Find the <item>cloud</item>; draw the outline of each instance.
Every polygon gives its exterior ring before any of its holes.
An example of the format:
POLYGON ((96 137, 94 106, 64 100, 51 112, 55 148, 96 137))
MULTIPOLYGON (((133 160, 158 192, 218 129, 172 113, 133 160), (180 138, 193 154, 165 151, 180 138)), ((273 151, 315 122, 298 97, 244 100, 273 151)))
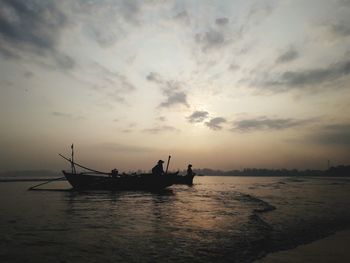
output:
POLYGON ((0 39, 0 54, 3 58, 8 59, 20 59, 21 57, 21 56, 17 54, 11 49, 4 47, 5 46, 1 44, 3 43, 0 39))
POLYGON ((147 75, 146 79, 149 81, 155 82, 159 84, 163 83, 163 81, 161 77, 158 73, 152 72, 151 72, 147 75))
POLYGON ((52 115, 58 117, 63 117, 70 118, 73 116, 71 114, 59 112, 52 112, 52 115))
POLYGON ((59 68, 64 69, 73 69, 75 67, 76 61, 75 63, 74 59, 67 55, 57 52, 53 52, 52 54, 56 62, 59 67, 59 68))
POLYGON ((282 74, 282 83, 288 86, 301 86, 313 84, 319 84, 336 79, 349 74, 350 72, 350 59, 349 61, 341 62, 331 65, 325 69, 319 69, 309 70, 298 72, 289 71, 282 74))
POLYGON ((217 18, 215 21, 216 24, 220 26, 224 26, 224 25, 228 24, 229 20, 228 18, 224 17, 220 18, 217 18))
POLYGON ((98 91, 99 95, 104 95, 103 101, 104 100, 101 104, 102 106, 104 104, 106 99, 111 100, 114 102, 123 103, 127 100, 125 100, 126 95, 137 89, 130 80, 123 74, 119 72, 111 70, 95 62, 92 65, 87 72, 83 72, 80 76, 85 76, 89 79, 83 80, 79 79, 85 84, 87 83, 93 90, 98 91))
POLYGON ((197 54, 197 50, 199 50, 207 56, 210 51, 210 55, 218 55, 218 59, 222 60, 223 55, 227 57, 235 56, 243 54, 259 45, 257 41, 259 33, 255 32, 248 34, 250 30, 257 28, 261 32, 260 26, 263 20, 269 17, 277 1, 273 0, 259 0, 249 4, 244 7, 230 3, 223 4, 229 9, 233 6, 239 9, 228 11, 226 12, 227 16, 220 16, 214 17, 214 21, 212 21, 212 15, 216 15, 214 11, 211 15, 207 13, 201 14, 207 19, 193 28, 194 36, 194 49, 193 53, 200 57, 201 54, 197 54), (252 41, 252 36, 256 39, 252 41))
POLYGON ((67 119, 74 120, 81 120, 86 118, 82 116, 76 116, 69 113, 59 112, 53 111, 55 112, 51 112, 51 115, 55 117, 67 119))
POLYGON ((164 125, 162 126, 157 126, 152 128, 144 129, 143 131, 148 133, 155 134, 163 132, 179 132, 180 130, 172 126, 164 125))
POLYGON ((140 9, 140 3, 136 0, 123 0, 125 1, 121 1, 121 14, 122 14, 124 19, 129 22, 132 23, 139 24, 138 16, 140 9))
POLYGON ((131 91, 136 89, 134 85, 130 82, 126 76, 118 72, 109 70, 109 69, 97 63, 93 63, 94 67, 97 73, 98 77, 100 77, 103 84, 103 85, 112 87, 120 91, 122 90, 125 91, 131 91))
POLYGON ((216 48, 223 46, 225 42, 225 38, 223 33, 212 29, 204 33, 199 33, 195 35, 195 41, 202 46, 202 50, 205 51, 209 49, 216 48))
POLYGON ((339 124, 327 125, 325 126, 317 129, 317 132, 309 137, 308 140, 318 144, 333 145, 345 146, 349 147, 350 145, 350 124, 348 123, 343 123, 339 124))
POLYGON ((162 116, 158 117, 157 120, 161 122, 165 122, 166 121, 166 117, 162 116))
POLYGON ((210 129, 215 130, 221 130, 222 128, 222 124, 226 122, 226 119, 222 117, 215 117, 217 118, 212 118, 209 122, 205 122, 205 125, 209 127, 210 129))
POLYGON ((176 17, 174 17, 175 21, 176 21, 180 22, 186 25, 189 25, 190 23, 190 18, 186 10, 185 10, 181 12, 174 16, 176 17))
POLYGON ((69 12, 73 22, 79 26, 84 34, 92 41, 96 42, 101 48, 108 48, 114 45, 120 40, 125 40, 136 28, 137 32, 144 24, 143 17, 144 11, 142 10, 158 4, 156 3, 151 5, 150 1, 126 0, 119 0, 117 1, 113 0, 93 1, 80 0, 76 1, 69 1, 69 6, 72 10, 69 12))
POLYGON ((260 117, 236 121, 233 123, 233 127, 231 130, 233 131, 248 132, 260 130, 279 130, 286 129, 292 127, 304 125, 315 121, 315 119, 301 120, 296 119, 268 118, 264 116, 260 117))
POLYGON ((24 72, 24 73, 25 78, 29 78, 28 79, 33 77, 34 75, 34 73, 30 71, 28 71, 28 70, 24 72))
POLYGON ((166 101, 163 102, 158 106, 163 107, 170 107, 174 105, 184 105, 189 108, 189 104, 187 102, 187 95, 182 91, 173 90, 172 88, 168 88, 170 89, 166 89, 163 91, 164 93, 167 97, 166 101))
POLYGON ((207 117, 208 118, 209 113, 206 111, 196 111, 194 112, 189 116, 187 118, 190 123, 196 123, 204 121, 207 117))
POLYGON ((330 25, 330 30, 333 34, 334 35, 342 38, 350 36, 350 28, 349 24, 343 21, 330 25))
POLYGON ((124 90, 131 91, 136 89, 134 85, 130 82, 126 76, 121 74, 117 72, 116 71, 115 76, 117 80, 117 86, 118 84, 120 88, 124 90))
POLYGON ((229 70, 234 71, 238 70, 239 68, 240 70, 240 66, 235 64, 231 64, 230 63, 229 70))
POLYGON ((138 125, 135 123, 128 123, 130 124, 123 123, 123 121, 119 119, 115 119, 112 121, 117 122, 121 125, 122 128, 118 129, 120 132, 125 133, 131 133, 135 131, 135 127, 138 125))
POLYGON ((295 49, 291 48, 290 49, 281 54, 276 60, 276 63, 286 63, 295 60, 297 57, 298 59, 299 54, 295 49))
POLYGON ((55 45, 58 31, 66 24, 66 17, 57 7, 54 3, 48 1, 43 4, 33 1, 7 0, 3 0, 1 5, 2 15, 0 18, 0 33, 7 43, 18 46, 29 46, 38 49, 38 52, 43 49, 53 49, 55 45))
MULTIPOLYGON (((349 3, 346 4, 349 6, 343 5, 339 0, 336 6, 337 11, 333 15, 332 19, 328 19, 319 23, 314 25, 314 29, 312 33, 313 33, 315 37, 315 41, 319 42, 321 41, 325 41, 329 42, 333 44, 346 44, 350 35, 350 19, 349 15, 350 7, 349 3)), ((335 10, 330 11, 334 12, 335 10)))
POLYGON ((0 51, 5 58, 12 59, 20 59, 24 55, 30 54, 41 57, 49 57, 54 60, 56 66, 62 69, 71 69, 75 64, 73 59, 67 55, 63 54, 57 50, 61 30, 68 24, 66 15, 61 11, 54 1, 36 1, 4 0, 0 2, 0 51))
POLYGON ((269 16, 272 12, 273 8, 273 1, 261 0, 263 1, 258 1, 256 2, 251 6, 249 11, 246 17, 246 24, 250 23, 257 24, 263 19, 264 19, 269 16))
POLYGON ((107 143, 102 143, 95 145, 94 144, 94 148, 101 149, 104 151, 108 151, 120 153, 138 153, 151 152, 152 150, 151 148, 147 147, 138 146, 125 144, 109 142, 105 142, 107 143))
POLYGON ((275 7, 276 1, 272 0, 260 0, 253 2, 253 3, 249 8, 246 14, 243 15, 242 20, 242 21, 239 26, 240 27, 239 32, 239 37, 242 38, 247 34, 247 32, 253 28, 260 25, 262 21, 269 17, 275 7))
POLYGON ((187 107, 189 107, 189 105, 187 101, 187 96, 185 92, 181 89, 181 85, 180 83, 176 81, 172 81, 164 80, 158 73, 152 72, 147 75, 146 79, 159 85, 163 93, 166 97, 166 100, 159 105, 159 107, 170 107, 176 105, 183 105, 187 107))
MULTIPOLYGON (((330 65, 326 68, 319 68, 307 70, 293 71, 286 71, 281 74, 273 76, 271 73, 264 73, 262 79, 251 81, 252 86, 259 86, 274 92, 284 92, 288 91, 292 89, 300 89, 305 87, 309 87, 318 89, 324 87, 325 84, 328 84, 350 74, 350 60, 336 63, 330 65)), ((329 87, 334 88, 334 85, 329 87)))

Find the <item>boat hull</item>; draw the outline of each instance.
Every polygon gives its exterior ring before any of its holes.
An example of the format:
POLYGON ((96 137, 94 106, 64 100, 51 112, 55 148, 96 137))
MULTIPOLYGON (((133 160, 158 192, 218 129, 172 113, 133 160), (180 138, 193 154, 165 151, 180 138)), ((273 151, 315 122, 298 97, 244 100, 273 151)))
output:
POLYGON ((115 191, 124 190, 139 190, 154 191, 158 191, 170 186, 174 183, 173 175, 169 174, 170 175, 159 176, 151 174, 144 174, 112 176, 106 176, 86 174, 76 174, 63 171, 63 173, 68 181, 74 189, 81 190, 117 190, 115 191))
POLYGON ((193 183, 193 181, 194 175, 188 176, 190 175, 181 176, 183 175, 176 175, 172 176, 174 177, 174 184, 181 184, 192 185, 193 183))

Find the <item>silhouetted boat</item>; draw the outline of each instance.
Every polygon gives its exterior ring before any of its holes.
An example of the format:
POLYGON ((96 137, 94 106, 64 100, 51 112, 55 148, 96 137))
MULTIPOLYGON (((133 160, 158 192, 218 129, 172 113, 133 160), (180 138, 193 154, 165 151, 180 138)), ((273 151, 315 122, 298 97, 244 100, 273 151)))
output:
POLYGON ((190 175, 182 175, 174 174, 173 176, 174 182, 172 183, 177 184, 181 184, 192 185, 193 183, 193 179, 195 175, 196 174, 190 175))
POLYGON ((95 174, 91 173, 74 173, 62 171, 68 181, 74 189, 81 190, 137 190, 158 191, 170 186, 174 183, 174 179, 178 173, 171 173, 164 175, 160 176, 151 174, 124 174, 118 175, 106 174, 102 175, 98 173, 95 174))
POLYGON ((109 173, 99 171, 86 167, 74 162, 73 143, 71 147, 72 151, 71 160, 61 154, 58 154, 71 164, 71 172, 62 171, 65 177, 74 189, 85 190, 141 190, 158 191, 175 184, 192 184, 193 176, 182 176, 178 175, 178 172, 172 173, 168 173, 168 167, 171 155, 169 157, 165 174, 161 175, 158 175, 150 173, 144 173, 138 174, 134 173, 130 174, 119 174, 116 168, 109 173), (85 172, 77 173, 75 167, 75 165, 91 172, 85 172))

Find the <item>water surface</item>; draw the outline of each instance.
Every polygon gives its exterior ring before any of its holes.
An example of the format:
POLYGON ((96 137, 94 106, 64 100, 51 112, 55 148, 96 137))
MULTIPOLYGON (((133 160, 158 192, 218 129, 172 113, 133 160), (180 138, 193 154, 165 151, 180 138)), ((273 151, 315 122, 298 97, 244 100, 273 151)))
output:
MULTIPOLYGON (((174 186, 160 193, 136 192, 115 192, 93 191, 84 192, 68 191, 25 191, 34 183, 24 182, 0 183, 0 256, 3 262, 176 262, 251 262, 269 252, 288 248, 320 238, 340 229, 348 228, 350 224, 350 180, 346 178, 296 178, 260 177, 204 177, 195 177, 194 186, 174 186)), ((49 187, 53 189, 69 189, 67 182, 56 182, 49 187)))

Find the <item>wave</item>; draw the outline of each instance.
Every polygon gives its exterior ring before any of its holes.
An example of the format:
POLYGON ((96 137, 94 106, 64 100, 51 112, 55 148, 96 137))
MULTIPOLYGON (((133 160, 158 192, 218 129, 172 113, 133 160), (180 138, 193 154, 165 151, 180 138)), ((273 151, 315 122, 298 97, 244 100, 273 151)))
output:
POLYGON ((256 197, 252 196, 252 195, 239 192, 238 193, 237 200, 239 200, 243 202, 249 202, 254 204, 258 207, 256 208, 254 208, 253 212, 258 213, 262 213, 271 211, 276 210, 276 207, 265 201, 256 197))

